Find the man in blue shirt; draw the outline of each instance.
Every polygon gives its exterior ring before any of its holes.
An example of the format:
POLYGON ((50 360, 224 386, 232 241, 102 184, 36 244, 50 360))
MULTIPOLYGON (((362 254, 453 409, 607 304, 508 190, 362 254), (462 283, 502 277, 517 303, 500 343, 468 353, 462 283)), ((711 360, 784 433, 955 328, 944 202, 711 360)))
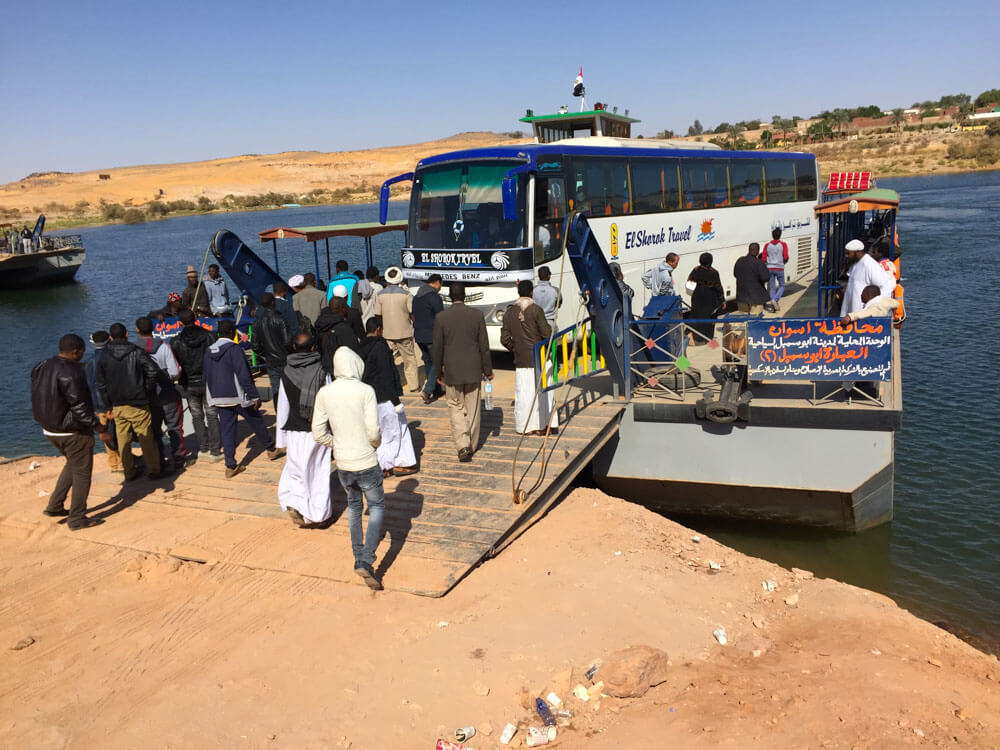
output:
POLYGON ((539 280, 538 284, 534 286, 532 297, 534 302, 542 309, 545 319, 550 326, 554 325, 557 309, 561 304, 561 297, 559 291, 550 283, 551 275, 550 269, 546 266, 541 266, 537 272, 539 280))
POLYGON ((348 306, 352 306, 354 286, 360 281, 355 275, 349 272, 349 266, 346 260, 341 259, 336 262, 336 269, 337 273, 329 280, 327 287, 327 302, 329 302, 333 295, 333 289, 338 285, 342 285, 346 288, 347 296, 348 306))

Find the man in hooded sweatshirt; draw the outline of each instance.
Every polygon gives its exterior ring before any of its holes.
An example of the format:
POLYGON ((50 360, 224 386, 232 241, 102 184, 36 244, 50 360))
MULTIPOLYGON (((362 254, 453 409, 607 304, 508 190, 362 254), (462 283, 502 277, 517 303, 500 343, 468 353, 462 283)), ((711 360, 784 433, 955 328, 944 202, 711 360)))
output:
POLYGON ((323 369, 314 339, 310 335, 300 333, 295 338, 281 377, 277 400, 276 439, 278 447, 287 449, 287 459, 278 484, 278 496, 281 506, 298 526, 303 527, 324 522, 331 517, 330 485, 331 451, 328 446, 317 443, 312 436, 312 417, 316 396, 319 390, 329 379, 323 369))
POLYGON ((312 420, 312 435, 316 442, 332 448, 339 479, 347 494, 349 524, 355 571, 374 590, 380 590, 382 585, 373 568, 375 552, 381 536, 384 511, 383 477, 376 451, 381 442, 375 389, 361 381, 365 364, 354 351, 347 347, 340 347, 333 356, 334 381, 320 389, 316 398, 312 420), (369 517, 367 535, 362 530, 362 497, 368 501, 369 517))
POLYGON ((265 426, 259 410, 261 401, 253 381, 243 349, 235 343, 236 328, 233 320, 221 320, 218 325, 219 338, 207 351, 204 358, 203 373, 208 403, 215 407, 218 413, 227 478, 232 478, 246 469, 244 464, 237 464, 235 457, 237 431, 236 426, 237 415, 241 415, 248 423, 265 449, 270 460, 275 460, 284 455, 285 451, 277 449, 265 426))
POLYGON ((159 368, 150 356, 128 340, 127 331, 122 323, 114 323, 109 327, 110 341, 98 357, 95 379, 101 403, 112 408, 123 471, 127 482, 137 476, 130 445, 133 433, 140 443, 147 476, 153 480, 169 475, 170 471, 162 471, 160 464, 160 453, 153 436, 151 404, 157 381, 161 376, 159 368))
POLYGON ((365 363, 362 380, 375 389, 382 441, 377 451, 379 462, 385 478, 391 475, 402 476, 417 473, 416 459, 411 436, 401 399, 402 387, 390 348, 382 335, 381 319, 376 315, 366 323, 368 334, 361 344, 359 353, 365 363))

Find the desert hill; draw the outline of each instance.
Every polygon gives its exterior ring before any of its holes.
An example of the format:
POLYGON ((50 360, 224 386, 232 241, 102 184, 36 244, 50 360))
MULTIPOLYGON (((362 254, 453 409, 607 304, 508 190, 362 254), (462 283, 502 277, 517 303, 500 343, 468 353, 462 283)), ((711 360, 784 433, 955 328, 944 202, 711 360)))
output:
POLYGON ((383 180, 391 176, 410 170, 420 158, 440 152, 520 142, 506 135, 489 132, 466 132, 435 141, 376 149, 336 152, 295 151, 275 154, 234 156, 207 161, 122 167, 74 173, 49 172, 37 174, 0 186, 0 218, 32 220, 43 211, 51 217, 76 215, 82 218, 97 212, 101 203, 141 206, 158 199, 164 201, 207 199, 215 204, 228 195, 241 196, 274 192, 302 197, 313 191, 367 194, 370 201, 383 180))

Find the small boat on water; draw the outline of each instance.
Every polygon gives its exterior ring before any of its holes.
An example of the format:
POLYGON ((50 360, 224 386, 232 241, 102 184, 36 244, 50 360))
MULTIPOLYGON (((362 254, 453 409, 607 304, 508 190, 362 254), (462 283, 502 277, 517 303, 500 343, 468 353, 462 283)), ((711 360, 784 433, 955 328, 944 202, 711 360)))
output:
POLYGON ((62 283, 72 281, 87 256, 79 234, 60 236, 43 236, 45 217, 41 214, 30 237, 23 237, 12 224, 0 224, 0 288, 17 288, 30 285, 62 283))

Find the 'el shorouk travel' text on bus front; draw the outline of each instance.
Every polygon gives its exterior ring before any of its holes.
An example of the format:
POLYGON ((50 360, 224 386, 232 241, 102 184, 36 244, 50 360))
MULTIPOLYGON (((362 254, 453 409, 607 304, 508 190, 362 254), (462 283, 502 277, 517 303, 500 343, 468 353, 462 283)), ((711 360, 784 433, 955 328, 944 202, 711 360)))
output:
POLYGON ((629 249, 691 240, 692 226, 690 225, 684 230, 675 231, 673 227, 664 228, 657 232, 648 232, 644 230, 630 231, 625 233, 625 248, 629 249))

